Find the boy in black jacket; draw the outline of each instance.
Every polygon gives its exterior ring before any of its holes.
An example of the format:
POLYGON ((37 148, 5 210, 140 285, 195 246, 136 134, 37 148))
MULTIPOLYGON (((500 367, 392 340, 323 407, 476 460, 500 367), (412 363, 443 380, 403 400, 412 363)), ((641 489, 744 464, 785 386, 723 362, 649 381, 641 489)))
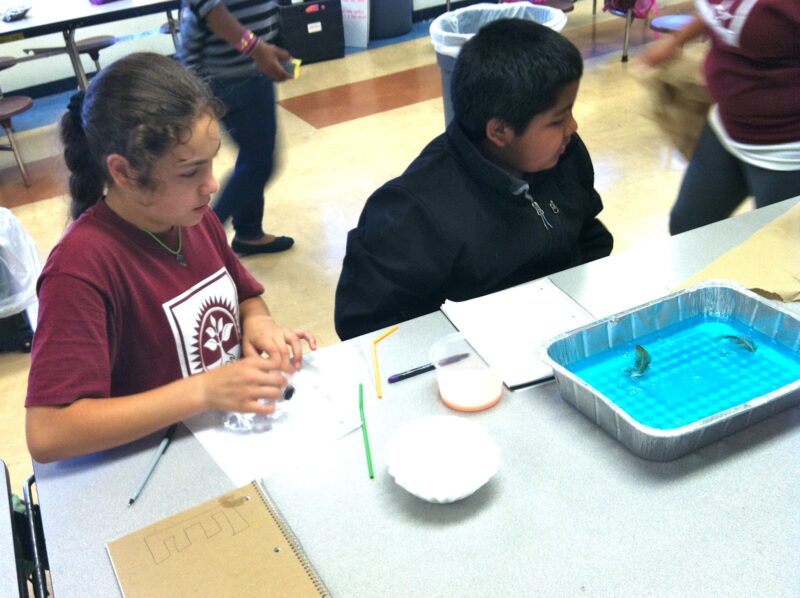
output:
POLYGON ((508 19, 487 24, 461 48, 452 77, 453 119, 445 133, 432 141, 401 176, 385 184, 368 198, 357 227, 348 234, 347 249, 336 294, 335 325, 342 340, 437 310, 445 299, 459 301, 485 295, 608 255, 612 248, 612 236, 597 218, 603 203, 594 188, 594 172, 588 152, 578 135, 572 112, 583 67, 578 49, 559 33, 531 21, 508 19))

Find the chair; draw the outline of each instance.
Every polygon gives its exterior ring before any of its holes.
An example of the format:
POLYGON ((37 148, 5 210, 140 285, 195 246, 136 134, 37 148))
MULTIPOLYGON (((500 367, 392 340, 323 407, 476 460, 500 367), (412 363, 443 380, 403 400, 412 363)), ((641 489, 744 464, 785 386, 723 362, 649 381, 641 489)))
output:
POLYGON ((3 500, 3 512, 0 516, 0 528, 3 532, 0 541, 2 548, 0 552, 0 560, 3 564, 2 588, 6 591, 13 585, 17 586, 18 595, 22 598, 28 595, 26 579, 23 564, 25 558, 19 526, 22 515, 16 512, 13 505, 10 481, 8 470, 4 461, 0 460, 2 467, 2 472, 5 482, 5 492, 3 500), (7 566, 13 560, 16 571, 12 572, 7 566), (15 585, 11 578, 14 572, 16 576, 15 585))
POLYGON ((13 132, 13 127, 11 121, 12 117, 28 110, 33 106, 33 102, 31 98, 27 96, 13 96, 0 98, 0 124, 3 128, 7 137, 9 143, 0 145, 0 150, 8 151, 12 151, 25 184, 29 188, 31 184, 19 151, 13 132))
POLYGON ((665 15, 654 18, 650 23, 650 29, 656 32, 663 33, 672 34, 688 25, 694 18, 692 15, 684 14, 673 14, 669 15, 665 15))
POLYGON ((174 46, 176 50, 178 49, 179 39, 178 39, 180 24, 180 13, 178 21, 173 17, 171 11, 167 11, 167 22, 163 23, 159 28, 159 32, 162 34, 167 34, 171 35, 174 46))
POLYGON ((628 54, 630 38, 630 29, 632 25, 634 17, 632 8, 625 10, 615 8, 611 8, 607 11, 614 15, 622 17, 626 20, 624 33, 623 52, 621 59, 622 62, 628 62, 628 54))
POLYGON ((23 488, 23 495, 26 508, 27 526, 30 542, 30 557, 33 563, 32 581, 35 598, 46 598, 49 594, 47 588, 47 573, 49 566, 39 505, 34 500, 32 490, 36 478, 31 474, 23 488))
MULTIPOLYGON (((634 1, 629 1, 630 7, 628 8, 617 7, 615 3, 607 8, 608 12, 613 15, 622 17, 626 20, 625 24, 623 48, 623 52, 621 60, 624 63, 628 61, 628 54, 630 39, 630 32, 634 18, 639 18, 634 13, 634 1)), ((649 16, 650 12, 648 11, 647 16, 643 18, 645 21, 649 20, 649 16)), ((652 5, 657 6, 657 5, 654 1, 652 5)))
MULTIPOLYGON (((8 144, 0 144, 0 151, 12 151, 26 187, 30 187, 31 183, 26 170, 13 133, 13 127, 11 118, 30 109, 33 105, 33 100, 27 96, 18 96, 4 97, 0 90, 0 125, 2 125, 8 140, 8 144)), ((0 57, 0 71, 13 67, 18 62, 14 57, 0 57)))
MULTIPOLYGON (((102 35, 88 38, 78 41, 75 44, 79 54, 88 54, 92 60, 97 71, 101 70, 99 59, 99 55, 100 51, 116 44, 116 37, 109 35, 102 35)), ((26 53, 37 55, 38 54, 66 52, 66 47, 61 46, 57 47, 27 48, 22 50, 26 53)))

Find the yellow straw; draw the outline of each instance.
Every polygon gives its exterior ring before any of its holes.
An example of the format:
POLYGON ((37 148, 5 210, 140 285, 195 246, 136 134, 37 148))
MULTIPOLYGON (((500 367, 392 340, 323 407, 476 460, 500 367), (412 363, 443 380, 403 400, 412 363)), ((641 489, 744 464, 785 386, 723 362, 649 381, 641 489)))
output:
POLYGON ((397 324, 383 333, 373 340, 373 355, 374 367, 377 390, 377 395, 380 400, 382 397, 382 389, 378 362, 377 343, 396 331, 398 328, 397 324))

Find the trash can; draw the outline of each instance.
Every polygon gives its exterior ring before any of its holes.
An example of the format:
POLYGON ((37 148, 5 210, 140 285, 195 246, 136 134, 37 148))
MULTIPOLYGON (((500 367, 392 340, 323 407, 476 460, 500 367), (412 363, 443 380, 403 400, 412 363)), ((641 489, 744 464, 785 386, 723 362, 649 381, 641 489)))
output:
POLYGON ((412 27, 413 0, 370 0, 369 39, 381 39, 395 37, 407 34, 412 27))
POLYGON ((498 4, 480 3, 440 15, 431 23, 430 32, 441 73, 445 120, 445 126, 453 119, 453 112, 450 88, 451 78, 460 47, 485 25, 496 20, 511 18, 516 18, 534 21, 558 31, 562 30, 567 20, 566 15, 560 10, 551 7, 519 2, 510 4, 498 4))

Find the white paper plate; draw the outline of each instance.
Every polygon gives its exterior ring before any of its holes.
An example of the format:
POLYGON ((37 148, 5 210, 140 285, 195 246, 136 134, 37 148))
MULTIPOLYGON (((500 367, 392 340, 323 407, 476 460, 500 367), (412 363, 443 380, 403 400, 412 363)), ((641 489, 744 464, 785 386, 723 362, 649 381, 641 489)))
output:
POLYGON ((413 421, 398 430, 390 440, 387 452, 388 473, 395 478, 396 483, 415 496, 433 503, 450 503, 469 496, 486 483, 497 471, 500 460, 500 450, 481 424, 456 416, 434 416, 413 421))

